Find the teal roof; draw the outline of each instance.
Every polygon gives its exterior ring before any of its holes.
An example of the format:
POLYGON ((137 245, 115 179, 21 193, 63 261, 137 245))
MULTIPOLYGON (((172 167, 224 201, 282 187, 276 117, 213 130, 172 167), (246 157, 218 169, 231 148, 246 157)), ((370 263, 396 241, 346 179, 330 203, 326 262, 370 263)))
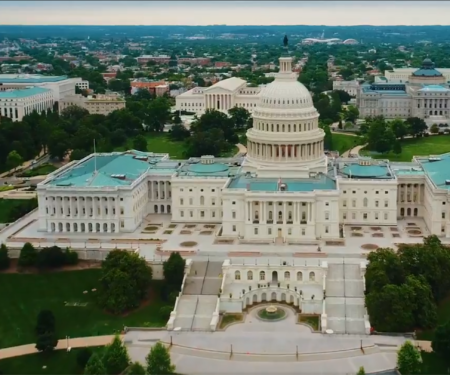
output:
POLYGON ((416 158, 419 161, 428 177, 432 180, 436 187, 441 189, 450 190, 450 185, 446 185, 446 181, 450 179, 450 153, 438 156, 436 161, 430 161, 429 158, 425 159, 416 158))
POLYGON ((36 83, 55 82, 62 81, 68 79, 68 77, 64 75, 62 76, 54 76, 32 75, 18 75, 14 76, 10 74, 6 74, 4 75, 0 74, 0 83, 31 83, 29 84, 36 83))
POLYGON ((192 163, 185 163, 180 169, 178 173, 179 176, 204 177, 224 177, 222 178, 232 177, 239 173, 240 168, 241 168, 239 163, 236 164, 232 162, 234 159, 221 159, 216 162, 212 163, 204 164, 200 162, 192 163))
POLYGON ((39 94, 49 92, 51 92, 51 90, 39 87, 33 87, 31 88, 14 90, 6 91, 1 91, 0 94, 0 100, 2 99, 6 99, 23 98, 28 97, 39 94))
POLYGON ((430 91, 435 91, 446 92, 450 91, 449 89, 444 87, 440 85, 424 85, 424 87, 418 91, 421 91, 419 92, 430 91))
POLYGON ((98 154, 97 157, 91 156, 84 161, 75 165, 49 182, 48 185, 53 186, 98 187, 108 187, 129 186, 137 179, 146 172, 151 171, 155 174, 166 174, 169 170, 173 174, 178 167, 178 163, 169 164, 161 162, 162 156, 154 156, 154 154, 131 151, 124 153, 98 154), (139 159, 146 156, 147 160, 139 159))
POLYGON ((346 165, 340 172, 345 175, 352 178, 376 178, 380 179, 389 178, 393 178, 387 165, 366 165, 352 164, 350 165, 346 165))
MULTIPOLYGON (((316 178, 294 179, 295 178, 283 179, 282 178, 281 183, 286 184, 286 191, 291 192, 311 192, 317 190, 336 190, 336 184, 334 180, 325 175, 321 174, 316 178)), ((279 190, 279 179, 273 178, 256 178, 244 175, 241 175, 231 180, 228 188, 233 189, 248 189, 251 191, 269 191, 271 192, 279 190)))

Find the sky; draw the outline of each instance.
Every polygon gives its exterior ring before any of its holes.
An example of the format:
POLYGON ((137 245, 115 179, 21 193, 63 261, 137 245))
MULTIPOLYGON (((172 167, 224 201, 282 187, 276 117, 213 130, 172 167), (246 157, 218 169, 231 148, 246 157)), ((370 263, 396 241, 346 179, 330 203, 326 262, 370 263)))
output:
POLYGON ((0 1, 0 24, 7 25, 209 25, 216 24, 239 25, 405 25, 450 25, 450 1, 278 1, 273 1, 0 1))

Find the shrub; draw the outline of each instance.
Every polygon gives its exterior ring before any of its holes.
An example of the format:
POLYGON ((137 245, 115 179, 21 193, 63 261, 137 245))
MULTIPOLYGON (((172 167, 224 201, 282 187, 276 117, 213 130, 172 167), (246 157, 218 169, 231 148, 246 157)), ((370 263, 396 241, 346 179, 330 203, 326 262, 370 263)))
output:
POLYGON ((18 265, 22 267, 30 267, 36 265, 37 257, 37 252, 33 245, 31 243, 27 242, 28 243, 25 243, 20 252, 20 253, 18 261, 18 265))
POLYGON ((5 244, 2 243, 0 247, 0 270, 4 270, 9 268, 10 264, 10 260, 8 252, 8 249, 5 244))
POLYGON ((65 255, 62 251, 58 246, 48 247, 44 248, 38 253, 37 258, 36 265, 40 268, 56 268, 61 267, 65 264, 66 260, 65 255))
POLYGON ((80 368, 84 369, 89 360, 93 353, 91 349, 88 347, 84 347, 86 348, 82 348, 77 354, 76 361, 80 368))
POLYGON ((55 332, 56 325, 55 324, 55 318, 53 313, 49 310, 41 310, 37 316, 36 333, 39 335, 49 332, 55 332))
POLYGON ((160 308, 159 312, 162 318, 166 320, 168 320, 170 317, 171 312, 173 311, 173 307, 171 306, 164 306, 160 308))
POLYGON ((65 264, 68 265, 74 265, 78 264, 79 259, 78 254, 76 251, 73 251, 68 248, 67 247, 64 254, 65 258, 65 264))
POLYGON ((44 352, 48 352, 53 351, 56 346, 57 346, 58 340, 57 340, 54 332, 47 332, 38 336, 35 348, 39 351, 44 352))
POLYGON ((122 341, 119 336, 116 335, 113 340, 106 348, 103 358, 103 363, 106 369, 106 374, 113 375, 117 374, 121 374, 130 364, 130 359, 126 347, 122 341))

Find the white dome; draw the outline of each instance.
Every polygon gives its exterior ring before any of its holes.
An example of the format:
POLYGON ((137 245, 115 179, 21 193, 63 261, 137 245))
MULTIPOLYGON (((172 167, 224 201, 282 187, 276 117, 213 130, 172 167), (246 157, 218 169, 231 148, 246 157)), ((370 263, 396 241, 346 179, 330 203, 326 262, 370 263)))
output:
POLYGON ((302 109, 309 108, 314 109, 311 94, 305 86, 296 80, 287 80, 277 79, 265 87, 260 94, 260 107, 266 108, 283 109, 302 109))

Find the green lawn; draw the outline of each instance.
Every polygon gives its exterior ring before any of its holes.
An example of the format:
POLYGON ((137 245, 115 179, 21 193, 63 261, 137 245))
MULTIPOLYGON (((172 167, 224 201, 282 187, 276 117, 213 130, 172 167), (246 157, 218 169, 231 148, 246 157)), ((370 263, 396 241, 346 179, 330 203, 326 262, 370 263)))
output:
POLYGON ((337 133, 332 133, 332 151, 338 151, 341 156, 344 152, 349 150, 360 144, 361 144, 361 138, 354 136, 345 134, 337 133))
POLYGON ((450 374, 450 367, 449 362, 447 362, 439 356, 434 353, 428 353, 422 351, 421 354, 423 362, 422 373, 423 375, 450 374))
MULTIPOLYGON (((79 367, 76 361, 76 357, 81 348, 76 348, 68 352, 65 350, 58 350, 48 354, 39 353, 16 357, 0 360, 0 372, 4 374, 13 375, 38 374, 55 375, 59 374, 64 375, 69 375, 82 374, 83 369, 79 367)), ((93 352, 98 351, 102 351, 104 347, 94 347, 96 348, 91 348, 93 352)))
POLYGON ((406 139, 401 142, 402 148, 402 152, 399 156, 392 153, 380 154, 372 153, 363 149, 361 154, 373 156, 373 158, 384 159, 388 159, 392 161, 406 161, 408 162, 412 160, 413 156, 426 156, 434 154, 440 154, 450 152, 450 135, 444 135, 440 136, 433 136, 409 139, 406 139))
POLYGON ((20 177, 31 177, 43 175, 46 175, 56 170, 58 168, 51 164, 43 164, 35 168, 31 169, 30 169, 20 174, 20 177))
POLYGON ((57 335, 60 339, 66 336, 77 337, 113 334, 122 330, 124 326, 130 326, 163 327, 167 321, 161 318, 159 312, 160 308, 167 304, 160 300, 160 291, 163 284, 159 281, 153 281, 153 285, 151 303, 124 317, 120 317, 107 314, 97 307, 95 301, 95 292, 91 292, 91 289, 98 287, 100 269, 89 269, 91 270, 57 272, 36 274, 0 274, 0 295, 2 299, 0 311, 0 348, 26 344, 35 342, 34 328, 39 310, 48 309, 54 313, 56 319, 57 335), (87 303, 86 307, 66 307, 64 302, 75 303, 87 303), (90 291, 86 294, 82 294, 85 290, 90 291))
MULTIPOLYGON (((25 201, 29 201, 27 200, 15 199, 0 199, 0 223, 7 223, 10 216, 10 213, 13 208, 14 207, 22 205, 25 201)), ((1 287, 0 285, 0 289, 1 291, 1 287)))

